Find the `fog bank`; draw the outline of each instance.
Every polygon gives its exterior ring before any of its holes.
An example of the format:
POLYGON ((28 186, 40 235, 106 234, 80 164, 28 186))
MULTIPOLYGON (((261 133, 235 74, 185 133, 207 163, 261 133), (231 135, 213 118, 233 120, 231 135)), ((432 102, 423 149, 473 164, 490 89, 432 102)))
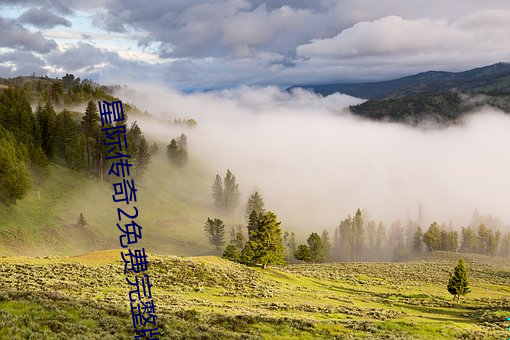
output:
POLYGON ((165 145, 178 133, 183 132, 188 135, 190 159, 206 162, 210 171, 211 184, 216 173, 223 175, 228 167, 236 175, 244 202, 255 187, 262 193, 267 208, 276 212, 286 226, 317 230, 338 225, 339 221, 359 208, 365 209, 370 217, 388 223, 398 218, 405 222, 408 218, 418 219, 418 205, 423 206, 423 223, 428 224, 435 220, 442 222, 452 221, 455 226, 467 225, 476 207, 481 213, 501 216, 505 224, 510 220, 510 151, 510 117, 491 109, 469 114, 462 124, 446 128, 420 129, 399 124, 372 122, 354 117, 345 109, 349 105, 360 103, 360 99, 338 94, 323 98, 304 91, 287 93, 271 87, 259 89, 245 88, 216 92, 185 94, 158 87, 145 86, 118 96, 164 119, 193 118, 199 123, 195 129, 177 129, 143 119, 138 121, 143 131, 158 137, 165 145))

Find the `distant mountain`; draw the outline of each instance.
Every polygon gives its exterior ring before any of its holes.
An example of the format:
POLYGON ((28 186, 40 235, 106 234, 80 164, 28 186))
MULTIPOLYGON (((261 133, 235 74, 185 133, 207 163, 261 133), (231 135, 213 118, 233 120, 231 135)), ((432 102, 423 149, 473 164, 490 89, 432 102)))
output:
POLYGON ((380 99, 395 98, 426 93, 434 93, 455 90, 459 92, 497 94, 506 94, 510 93, 510 63, 499 63, 462 72, 429 71, 393 80, 377 82, 312 85, 301 85, 290 87, 289 90, 295 88, 303 88, 312 90, 323 95, 329 95, 333 93, 338 92, 361 98, 370 99, 380 99))

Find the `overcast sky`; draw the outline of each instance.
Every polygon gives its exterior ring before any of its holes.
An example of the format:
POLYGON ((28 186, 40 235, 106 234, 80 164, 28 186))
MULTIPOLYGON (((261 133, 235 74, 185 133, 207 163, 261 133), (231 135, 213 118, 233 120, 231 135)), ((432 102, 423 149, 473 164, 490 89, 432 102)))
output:
POLYGON ((340 82, 388 79, 428 70, 457 71, 510 60, 510 0, 421 1, 411 0, 317 0, 313 1, 205 0, 140 1, 136 0, 59 0, 55 1, 15 0, 0 0, 0 76, 7 77, 36 74, 61 77, 67 72, 107 84, 140 81, 158 82, 180 90, 216 89, 244 85, 270 85, 285 86, 294 84, 340 82))

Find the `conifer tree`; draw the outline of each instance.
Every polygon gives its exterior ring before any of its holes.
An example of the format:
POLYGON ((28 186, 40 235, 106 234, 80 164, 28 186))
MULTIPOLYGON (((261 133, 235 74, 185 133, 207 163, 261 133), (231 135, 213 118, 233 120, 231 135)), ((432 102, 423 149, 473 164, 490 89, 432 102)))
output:
POLYGON ((86 225, 88 225, 88 224, 85 219, 82 213, 80 212, 79 218, 78 221, 78 225, 82 226, 82 227, 86 225))
POLYGON ((31 185, 30 173, 29 172, 26 163, 27 160, 25 155, 26 151, 25 147, 16 143, 14 136, 9 132, 0 127, 0 200, 9 205, 16 203, 16 201, 23 198, 26 194, 31 185))
POLYGON ((363 227, 364 222, 363 221, 363 217, 360 209, 358 208, 352 221, 352 241, 353 259, 357 261, 360 257, 361 250, 363 246, 363 236, 364 232, 363 227))
POLYGON ((417 255, 421 253, 423 248, 423 234, 422 230, 420 226, 418 226, 413 236, 413 242, 412 244, 413 252, 417 255))
POLYGON ((260 195, 258 191, 256 191, 252 194, 251 194, 246 204, 245 211, 245 215, 248 220, 250 216, 253 211, 255 211, 257 215, 258 214, 265 211, 264 206, 264 202, 261 195, 260 195))
POLYGON ((86 110, 84 115, 82 119, 82 126, 85 133, 86 138, 85 143, 87 159, 87 171, 90 173, 92 167, 91 150, 91 143, 90 139, 96 131, 98 124, 97 122, 100 120, 97 107, 95 103, 92 100, 88 102, 86 110))
POLYGON ((234 174, 228 169, 224 179, 224 208, 227 213, 232 213, 234 209, 238 206, 239 202, 240 194, 237 183, 236 182, 236 178, 234 174))
POLYGON ((430 226, 428 230, 424 233, 423 237, 423 241, 428 248, 428 249, 432 251, 440 249, 441 237, 441 231, 437 222, 433 222, 430 226))
POLYGON ((309 259, 313 262, 322 262, 324 259, 325 255, 323 242, 320 236, 316 233, 311 233, 307 240, 311 255, 309 259))
POLYGON ((134 163, 135 172, 137 177, 142 177, 148 168, 151 160, 151 155, 148 144, 144 136, 141 135, 139 143, 137 147, 137 156, 134 163))
POLYGON ((320 237, 323 245, 323 250, 324 256, 323 261, 330 261, 332 257, 331 254, 332 249, 329 233, 326 229, 324 229, 320 237))
POLYGON ((212 194, 214 201, 214 205, 217 209, 221 211, 223 209, 224 205, 224 194, 223 183, 221 177, 217 174, 215 178, 215 180, 212 187, 212 194))
POLYGON ((453 296, 454 301, 460 302, 460 296, 465 295, 470 292, 469 285, 469 280, 468 276, 467 267, 463 259, 460 259, 457 266, 455 267, 453 275, 451 273, 449 279, 447 286, 447 289, 453 296))
POLYGON ((217 251, 219 251, 221 246, 224 244, 225 230, 224 222, 216 218, 212 219, 208 218, 204 228, 210 244, 214 245, 217 251))
POLYGON ((309 262, 312 258, 312 254, 309 246, 302 244, 301 244, 296 248, 298 249, 294 252, 294 256, 297 260, 309 262))
POLYGON ((239 252, 237 247, 233 244, 228 244, 225 249, 223 255, 223 257, 232 261, 236 261, 235 262, 239 261, 241 256, 239 252))
POLYGON ((253 251, 252 263, 262 265, 263 269, 266 265, 275 264, 285 264, 284 253, 284 247, 282 243, 281 227, 280 226, 281 222, 277 222, 277 217, 273 212, 269 211, 264 213, 260 213, 258 219, 258 228, 252 232, 252 236, 250 240, 247 244, 253 251))

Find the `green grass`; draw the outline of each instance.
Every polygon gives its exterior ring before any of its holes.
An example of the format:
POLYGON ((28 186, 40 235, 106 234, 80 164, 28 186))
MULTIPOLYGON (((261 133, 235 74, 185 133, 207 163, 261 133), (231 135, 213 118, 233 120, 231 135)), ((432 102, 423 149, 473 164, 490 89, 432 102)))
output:
MULTIPOLYGON (((212 208, 212 199, 210 199, 210 183, 213 177, 201 166, 192 162, 186 168, 181 170, 171 166, 162 154, 155 157, 146 175, 140 179, 134 179, 137 190, 137 202, 128 206, 112 202, 113 187, 109 179, 101 182, 81 172, 76 172, 56 164, 51 164, 49 173, 41 183, 35 183, 24 199, 10 207, 0 204, 0 255, 28 255, 32 256, 53 255, 74 255, 104 249, 119 248, 117 207, 123 208, 128 213, 134 213, 132 206, 136 206, 139 213, 136 222, 142 226, 143 246, 158 253, 188 255, 214 253, 203 233, 203 225, 207 218, 219 215, 212 208), (78 217, 82 212, 89 225, 82 227, 77 225, 78 217)), ((229 218, 224 221, 229 224, 229 218)))
MULTIPOLYGON (((435 260, 404 263, 352 263, 295 265, 263 269, 247 267, 212 256, 188 258, 150 255, 150 272, 159 325, 163 333, 161 339, 219 339, 293 339, 378 338, 441 339, 448 338, 501 339, 509 336, 507 318, 510 314, 510 297, 504 287, 510 286, 510 266, 508 262, 494 264, 494 259, 464 254, 469 268, 472 293, 462 299, 460 304, 454 303, 446 289, 447 269, 452 270, 456 263, 456 254, 442 254, 435 260)), ((119 251, 103 251, 75 257, 32 258, 28 257, 5 257, 0 259, 0 330, 0 337, 23 338, 31 332, 47 338, 58 338, 62 332, 69 332, 85 338, 100 338, 97 334, 120 337, 129 336, 130 319, 127 301, 128 288, 125 283, 119 251), (105 321, 109 328, 101 334, 105 321)))

